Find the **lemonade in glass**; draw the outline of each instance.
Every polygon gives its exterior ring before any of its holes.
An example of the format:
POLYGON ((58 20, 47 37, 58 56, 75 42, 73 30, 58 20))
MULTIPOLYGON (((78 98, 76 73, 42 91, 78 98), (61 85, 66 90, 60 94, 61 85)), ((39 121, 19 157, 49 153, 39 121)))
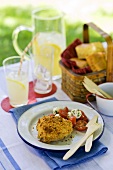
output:
POLYGON ((12 57, 6 58, 3 62, 4 69, 6 77, 7 88, 10 104, 11 106, 16 107, 24 105, 28 103, 28 93, 29 87, 28 80, 28 76, 29 70, 28 72, 29 66, 29 62, 27 60, 23 60, 22 64, 20 64, 20 59, 22 58, 18 56, 14 56, 12 57))
MULTIPOLYGON (((52 46, 48 44, 43 44, 37 47, 39 48, 36 48, 36 52, 35 56, 33 53, 33 58, 34 58, 32 63, 34 82, 34 91, 40 94, 44 94, 49 93, 52 89, 52 74, 53 64, 54 54, 54 50, 53 46, 52 46)), ((33 47, 35 48, 34 45, 33 47)))

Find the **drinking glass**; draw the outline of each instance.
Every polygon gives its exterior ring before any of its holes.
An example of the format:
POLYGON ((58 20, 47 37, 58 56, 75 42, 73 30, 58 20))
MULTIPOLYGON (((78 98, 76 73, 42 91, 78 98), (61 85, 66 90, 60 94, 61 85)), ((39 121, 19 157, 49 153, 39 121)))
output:
POLYGON ((45 44, 41 44, 43 45, 38 46, 37 53, 33 54, 30 50, 30 54, 32 57, 31 63, 32 67, 31 66, 33 73, 34 89, 34 91, 40 94, 44 94, 49 93, 52 89, 52 77, 53 61, 54 53, 54 49, 51 45, 45 44))
POLYGON ((38 8, 38 9, 33 11, 32 14, 32 28, 27 27, 22 25, 16 28, 13 32, 13 45, 17 53, 20 55, 22 54, 22 51, 18 44, 18 36, 20 32, 24 30, 31 31, 33 36, 33 37, 37 35, 37 37, 34 42, 33 45, 33 54, 36 55, 37 55, 37 50, 40 45, 45 44, 51 45, 54 49, 53 74, 53 79, 56 79, 60 77, 61 75, 61 70, 59 66, 60 55, 63 50, 65 49, 66 45, 65 32, 64 17, 64 13, 54 8, 48 7, 44 7, 42 8, 38 8))
POLYGON ((20 61, 21 57, 19 56, 11 56, 13 57, 9 57, 3 60, 3 65, 6 78, 7 89, 8 91, 9 101, 11 106, 16 107, 24 105, 28 103, 28 96, 29 84, 28 80, 29 76, 29 61, 27 60, 23 60, 23 61, 21 64, 20 61))

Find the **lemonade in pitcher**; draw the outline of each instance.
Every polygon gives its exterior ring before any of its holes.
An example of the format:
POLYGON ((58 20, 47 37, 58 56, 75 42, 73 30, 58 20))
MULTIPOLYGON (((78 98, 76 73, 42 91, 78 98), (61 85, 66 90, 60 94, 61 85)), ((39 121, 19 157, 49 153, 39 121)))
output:
MULTIPOLYGON (((13 33, 13 45, 16 51, 19 55, 22 55, 22 50, 19 45, 18 40, 18 36, 21 31, 28 31, 32 32, 32 34, 33 40, 35 36, 37 36, 37 40, 36 38, 32 46, 34 59, 36 65, 37 65, 39 57, 37 52, 42 44, 46 44, 51 45, 54 49, 54 56, 53 73, 52 71, 53 78, 54 80, 60 77, 61 77, 61 72, 59 64, 60 56, 62 52, 66 47, 66 40, 64 16, 65 16, 64 12, 59 10, 59 9, 52 7, 47 6, 43 7, 38 7, 37 9, 33 10, 31 15, 32 17, 32 27, 23 26, 23 25, 16 28, 13 33)), ((29 59, 29 55, 25 55, 28 57, 29 59)))
MULTIPOLYGON (((40 51, 40 47, 43 45, 51 45, 53 47, 54 51, 53 67, 53 69, 52 73, 53 79, 56 79, 61 77, 61 70, 59 64, 60 57, 61 53, 65 48, 66 44, 65 39, 62 34, 57 33, 57 32, 46 33, 42 32, 44 33, 39 33, 36 39, 33 44, 33 54, 36 67, 37 66, 40 60, 40 56, 38 55, 38 51, 40 51)), ((47 60, 46 62, 46 66, 48 64, 47 60)), ((46 60, 43 58, 42 58, 41 60, 46 60)), ((44 62, 46 61, 42 61, 44 62)))

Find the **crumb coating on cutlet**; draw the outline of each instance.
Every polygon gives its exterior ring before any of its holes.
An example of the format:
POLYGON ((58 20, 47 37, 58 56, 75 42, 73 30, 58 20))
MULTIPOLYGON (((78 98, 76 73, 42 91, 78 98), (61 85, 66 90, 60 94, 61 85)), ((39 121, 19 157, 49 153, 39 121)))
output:
POLYGON ((71 121, 63 118, 59 116, 51 116, 47 115, 49 116, 44 116, 38 120, 36 127, 36 128, 38 132, 38 137, 42 142, 49 143, 53 141, 56 141, 64 139, 66 137, 71 134, 73 130, 73 126, 71 121))

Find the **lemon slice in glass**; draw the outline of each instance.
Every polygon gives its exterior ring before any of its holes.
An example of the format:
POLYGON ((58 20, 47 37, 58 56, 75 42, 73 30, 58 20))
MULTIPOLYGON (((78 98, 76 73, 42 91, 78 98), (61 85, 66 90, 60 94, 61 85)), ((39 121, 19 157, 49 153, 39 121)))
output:
POLYGON ((25 88, 25 85, 21 82, 20 81, 8 78, 7 77, 7 81, 9 81, 11 83, 15 83, 22 87, 23 88, 25 88))

